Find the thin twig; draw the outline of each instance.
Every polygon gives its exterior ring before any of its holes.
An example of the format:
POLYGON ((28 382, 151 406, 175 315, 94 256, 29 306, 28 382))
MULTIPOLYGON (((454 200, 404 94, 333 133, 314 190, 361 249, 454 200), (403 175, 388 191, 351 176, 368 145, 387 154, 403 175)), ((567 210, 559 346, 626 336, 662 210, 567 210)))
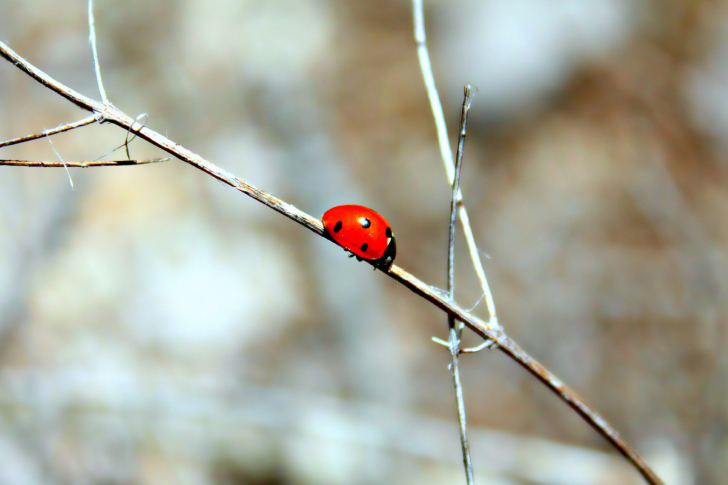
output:
POLYGON ((162 158, 160 159, 136 160, 113 160, 91 161, 59 162, 24 160, 0 159, 0 165, 11 166, 38 167, 57 167, 82 168, 108 166, 118 166, 139 165, 170 161, 170 158, 162 158))
POLYGON ((95 28, 95 23, 93 11, 93 0, 88 0, 88 12, 89 34, 89 41, 91 45, 95 72, 98 86, 101 97, 104 104, 109 104, 109 101, 103 85, 98 58, 95 28))
MULTIPOLYGON (((456 399, 463 463, 466 475, 466 481, 468 485, 474 485, 473 466, 467 434, 467 421, 462 386, 459 375, 459 347, 463 324, 455 320, 452 315, 448 315, 448 324, 449 346, 452 360, 451 367, 456 399)), ((448 254, 448 278, 447 291, 449 300, 454 303, 454 259, 457 197, 460 187, 460 179, 468 114, 472 98, 472 87, 469 83, 464 89, 464 97, 461 115, 458 149, 455 167, 455 175, 452 188, 449 229, 448 254)))
MULTIPOLYGON (((459 204, 462 208, 462 198, 458 204, 457 195, 461 194, 460 185, 460 176, 462 165, 464 146, 466 134, 468 116, 473 96, 474 96, 472 85, 466 84, 464 88, 464 96, 461 113, 460 125, 458 135, 458 142, 457 155, 455 161, 455 176, 452 185, 451 204, 449 234, 448 269, 448 293, 454 301, 454 249, 456 218, 456 211, 459 204)), ((462 324, 457 330, 457 338, 460 339, 462 332, 462 324)))
MULTIPOLYGON (((445 119, 435 83, 426 42, 423 7, 422 0, 412 0, 413 6, 414 28, 414 34, 421 71, 434 118, 442 158, 448 178, 448 183, 452 186, 455 174, 452 150, 449 143, 445 119)), ((485 297, 489 315, 489 325, 497 330, 499 326, 494 301, 479 255, 467 212, 463 202, 462 192, 458 191, 456 199, 458 213, 463 229, 473 266, 475 270, 485 297)))
MULTIPOLYGON (((571 390, 565 393, 566 386, 559 380, 519 348, 502 330, 498 322, 494 301, 480 259, 462 196, 461 190, 457 195, 458 212, 474 267, 484 293, 490 317, 488 322, 489 330, 501 337, 493 340, 501 350, 513 358, 545 384, 589 423, 595 429, 613 445, 635 466, 649 484, 661 484, 662 482, 628 443, 600 416, 579 399, 571 390), (500 347, 505 342, 507 347, 500 347)), ((423 0, 412 0, 413 12, 414 34, 421 71, 435 121, 441 153, 449 181, 453 183, 455 173, 452 153, 447 136, 447 129, 441 104, 435 84, 426 41, 423 6, 423 0)), ((467 349, 467 353, 480 350, 491 345, 487 342, 473 349, 467 349)), ((462 321, 468 326, 468 322, 462 321)))
MULTIPOLYGON (((130 159, 129 145, 131 141, 133 141, 136 136, 137 135, 133 135, 130 139, 131 130, 131 126, 127 132, 125 140, 124 145, 126 151, 127 159, 130 159)), ((141 123, 142 127, 146 125, 149 116, 146 112, 142 113, 135 118, 135 122, 140 122, 141 118, 145 122, 141 123)))
MULTIPOLYGON (((462 309, 439 290, 423 282, 398 266, 392 265, 386 274, 415 293, 463 323, 482 338, 495 341, 499 349, 537 378, 584 419, 634 465, 650 484, 663 484, 637 453, 608 422, 591 408, 555 376, 527 354, 511 339, 497 328, 462 309)), ((22 58, 0 40, 0 55, 35 80, 83 109, 103 115, 106 121, 133 132, 143 139, 254 199, 323 237, 324 233, 322 224, 318 219, 230 174, 198 155, 147 127, 133 128, 134 119, 114 106, 98 102, 80 94, 52 78, 22 58)))
POLYGON ((0 142, 0 148, 1 148, 53 135, 91 124, 99 120, 99 117, 95 114, 92 115, 75 122, 62 124, 55 128, 44 130, 43 132, 22 137, 0 142))
POLYGON ((67 166, 65 162, 58 151, 56 150, 50 137, 48 137, 48 141, 51 146, 52 149, 60 161, 62 165, 66 172, 72 192, 74 190, 74 186, 72 178, 67 166))

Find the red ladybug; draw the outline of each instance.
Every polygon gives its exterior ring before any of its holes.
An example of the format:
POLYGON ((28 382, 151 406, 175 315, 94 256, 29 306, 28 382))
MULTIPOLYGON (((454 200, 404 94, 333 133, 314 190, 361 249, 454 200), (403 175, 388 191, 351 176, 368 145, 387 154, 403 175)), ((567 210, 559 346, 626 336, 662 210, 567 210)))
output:
POLYGON ((394 236, 388 222, 379 214, 371 209, 360 205, 340 205, 332 208, 325 212, 322 218, 325 233, 334 241, 345 249, 351 252, 359 261, 364 260, 372 261, 377 266, 385 270, 390 268, 396 255, 396 244, 394 236))

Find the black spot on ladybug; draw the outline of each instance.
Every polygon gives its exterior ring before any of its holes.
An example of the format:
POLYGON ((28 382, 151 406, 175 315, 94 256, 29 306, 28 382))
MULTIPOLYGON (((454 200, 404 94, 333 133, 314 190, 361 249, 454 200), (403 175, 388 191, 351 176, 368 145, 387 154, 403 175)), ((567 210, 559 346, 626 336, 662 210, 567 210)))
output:
POLYGON ((334 232, 337 233, 342 229, 342 222, 340 221, 338 221, 335 226, 334 228, 334 232))
POLYGON ((368 219, 363 217, 359 219, 359 223, 361 224, 362 228, 369 228, 371 225, 371 221, 368 219))
POLYGON ((368 244, 366 243, 362 245, 360 249, 361 249, 362 252, 366 252, 368 248, 368 244))
POLYGON ((392 232, 390 227, 387 227, 385 233, 385 234, 387 238, 391 238, 392 236, 392 232))

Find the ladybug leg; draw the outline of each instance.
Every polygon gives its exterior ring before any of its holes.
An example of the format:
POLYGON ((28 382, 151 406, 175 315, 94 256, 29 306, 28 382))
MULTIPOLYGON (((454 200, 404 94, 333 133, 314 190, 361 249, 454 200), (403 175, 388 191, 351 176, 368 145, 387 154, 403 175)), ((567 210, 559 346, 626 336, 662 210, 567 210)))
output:
POLYGON ((355 255, 353 253, 349 253, 348 256, 349 258, 353 258, 355 255))
POLYGON ((357 261, 360 262, 364 260, 360 257, 358 256, 357 256, 356 257, 357 261))

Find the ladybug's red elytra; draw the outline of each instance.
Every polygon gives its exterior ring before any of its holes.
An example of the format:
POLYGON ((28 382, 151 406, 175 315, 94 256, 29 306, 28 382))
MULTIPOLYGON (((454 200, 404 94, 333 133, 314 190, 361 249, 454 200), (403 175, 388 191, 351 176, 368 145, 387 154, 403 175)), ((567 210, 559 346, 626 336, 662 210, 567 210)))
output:
POLYGON ((396 241, 389 224, 380 214, 369 208, 359 205, 348 204, 336 206, 325 212, 322 218, 324 230, 332 240, 350 252, 360 260, 366 260, 371 261, 384 270, 389 270, 396 256, 396 241))

